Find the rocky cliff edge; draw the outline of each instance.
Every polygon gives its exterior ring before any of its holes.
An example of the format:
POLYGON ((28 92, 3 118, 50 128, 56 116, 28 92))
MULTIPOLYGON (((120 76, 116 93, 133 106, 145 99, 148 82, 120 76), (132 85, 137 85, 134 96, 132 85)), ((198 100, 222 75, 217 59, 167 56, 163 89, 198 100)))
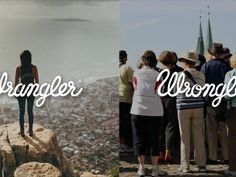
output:
MULTIPOLYGON (((45 128, 38 124, 34 124, 34 134, 32 138, 26 133, 24 138, 20 136, 19 132, 20 132, 18 123, 14 123, 12 124, 8 124, 0 126, 0 177, 13 177, 14 172, 16 168, 25 163, 32 162, 49 163, 58 168, 61 172, 63 177, 74 177, 73 171, 70 166, 70 164, 68 160, 58 145, 56 137, 53 131, 45 128)), ((28 127, 25 123, 25 131, 28 131, 28 127)))

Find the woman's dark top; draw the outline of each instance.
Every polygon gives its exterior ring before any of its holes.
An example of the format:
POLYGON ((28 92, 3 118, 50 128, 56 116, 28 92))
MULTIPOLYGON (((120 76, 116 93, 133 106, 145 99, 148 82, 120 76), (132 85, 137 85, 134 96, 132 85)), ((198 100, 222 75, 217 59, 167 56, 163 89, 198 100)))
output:
POLYGON ((21 66, 20 69, 20 77, 21 83, 25 84, 26 85, 31 84, 29 83, 34 83, 34 79, 33 70, 32 68, 35 66, 32 65, 30 65, 26 67, 21 66))

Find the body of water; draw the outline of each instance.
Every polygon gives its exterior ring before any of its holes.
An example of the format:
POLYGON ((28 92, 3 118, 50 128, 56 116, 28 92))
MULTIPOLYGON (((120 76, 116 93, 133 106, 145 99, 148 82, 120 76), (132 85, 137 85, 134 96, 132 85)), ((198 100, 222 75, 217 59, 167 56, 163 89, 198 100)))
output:
POLYGON ((49 82, 57 75, 61 75, 65 81, 70 80, 76 81, 81 80, 87 83, 92 82, 98 78, 107 77, 118 73, 117 61, 118 37, 118 19, 117 2, 106 2, 86 3, 80 2, 66 3, 51 3, 54 1, 45 1, 45 4, 38 4, 37 1, 29 1, 15 2, 1 1, 0 4, 1 15, 0 20, 0 73, 7 71, 12 81, 14 78, 16 68, 20 63, 19 56, 22 50, 27 49, 31 51, 32 55, 32 63, 38 67, 40 79, 40 83, 49 82), (108 11, 109 15, 106 15, 108 11))

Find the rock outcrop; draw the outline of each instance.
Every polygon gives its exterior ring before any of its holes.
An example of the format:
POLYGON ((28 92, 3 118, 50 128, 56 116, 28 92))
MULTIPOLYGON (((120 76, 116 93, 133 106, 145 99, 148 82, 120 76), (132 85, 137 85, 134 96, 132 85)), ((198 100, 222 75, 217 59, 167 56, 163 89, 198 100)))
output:
MULTIPOLYGON (((32 162, 36 162, 49 163, 60 169, 63 177, 74 177, 74 175, 69 163, 69 162, 61 149, 59 148, 55 134, 50 130, 45 128, 40 125, 36 124, 34 126, 34 134, 32 138, 26 133, 24 138, 19 135, 20 130, 19 129, 19 123, 14 123, 12 124, 8 124, 0 126, 0 171, 3 173, 0 173, 0 177, 13 177, 14 172, 17 167, 25 163, 32 162)), ((25 130, 29 129, 28 128, 27 123, 25 126, 25 130)))
POLYGON ((91 173, 87 172, 85 172, 79 177, 108 177, 104 175, 95 175, 91 173))
POLYGON ((48 163, 43 163, 33 162, 29 162, 31 163, 26 163, 18 167, 14 173, 14 177, 62 177, 62 176, 61 172, 57 168, 52 165, 48 163))

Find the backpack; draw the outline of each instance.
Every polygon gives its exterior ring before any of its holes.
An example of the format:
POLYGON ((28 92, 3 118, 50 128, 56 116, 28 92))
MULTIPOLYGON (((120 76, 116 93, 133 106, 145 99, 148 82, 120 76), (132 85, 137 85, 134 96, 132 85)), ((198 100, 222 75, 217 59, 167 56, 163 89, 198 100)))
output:
POLYGON ((35 80, 33 73, 32 68, 33 70, 33 65, 32 65, 25 67, 21 66, 20 69, 20 80, 22 84, 27 85, 31 83, 34 83, 34 78, 35 80))

